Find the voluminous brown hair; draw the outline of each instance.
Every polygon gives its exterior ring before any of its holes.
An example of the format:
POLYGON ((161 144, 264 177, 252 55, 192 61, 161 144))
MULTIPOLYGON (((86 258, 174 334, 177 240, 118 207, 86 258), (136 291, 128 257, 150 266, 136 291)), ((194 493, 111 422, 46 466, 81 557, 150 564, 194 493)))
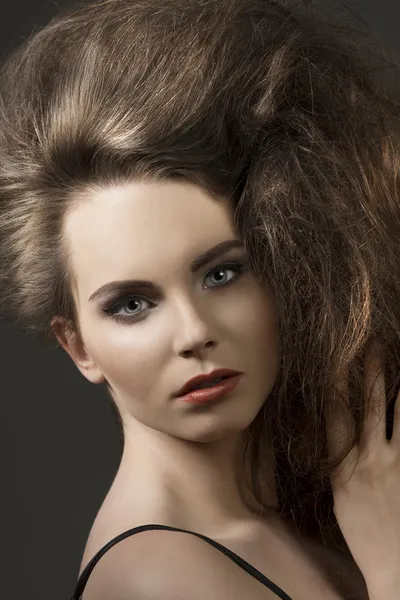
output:
POLYGON ((376 37, 336 21, 313 2, 280 3, 273 0, 104 0, 71 4, 44 27, 30 36, 3 61, 0 73, 0 281, 3 313, 16 325, 49 341, 55 340, 50 320, 59 314, 79 336, 79 322, 71 291, 73 271, 63 230, 64 214, 91 191, 132 181, 189 180, 207 189, 216 198, 229 197, 255 273, 269 282, 277 300, 282 348, 281 369, 273 391, 249 428, 246 451, 251 453, 253 491, 262 505, 265 482, 263 478, 267 430, 272 432, 276 461, 279 506, 275 508, 295 532, 350 554, 335 520, 329 476, 360 438, 367 406, 363 385, 363 360, 367 347, 376 340, 384 347, 389 421, 400 380, 400 280, 399 115, 398 62, 376 37), (328 460, 325 429, 325 408, 342 399, 338 384, 345 371, 349 377, 354 429, 337 460, 328 460))

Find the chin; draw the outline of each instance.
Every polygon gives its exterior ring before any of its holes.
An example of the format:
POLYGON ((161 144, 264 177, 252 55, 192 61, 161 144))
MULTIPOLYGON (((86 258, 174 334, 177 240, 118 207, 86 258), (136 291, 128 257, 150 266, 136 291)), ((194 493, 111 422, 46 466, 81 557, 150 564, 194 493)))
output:
POLYGON ((206 424, 202 426, 198 423, 184 433, 186 434, 179 436, 188 441, 199 443, 205 443, 214 442, 218 440, 221 440, 229 436, 242 434, 249 426, 253 421, 256 415, 255 415, 249 420, 244 419, 239 424, 236 420, 235 424, 229 423, 224 423, 220 422, 217 424, 214 418, 214 423, 211 423, 212 419, 206 424))

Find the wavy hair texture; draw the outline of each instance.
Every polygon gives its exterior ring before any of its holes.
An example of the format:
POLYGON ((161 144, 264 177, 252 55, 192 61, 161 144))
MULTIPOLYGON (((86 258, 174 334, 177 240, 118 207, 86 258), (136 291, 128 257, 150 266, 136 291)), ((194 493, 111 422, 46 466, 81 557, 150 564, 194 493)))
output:
POLYGON ((71 292, 74 272, 63 229, 64 215, 93 191, 131 181, 187 180, 204 187, 216 198, 229 197, 255 273, 269 281, 277 300, 282 348, 281 367, 276 385, 248 430, 246 452, 251 456, 253 492, 265 510, 276 510, 295 532, 336 549, 351 558, 334 516, 329 477, 360 438, 368 403, 363 386, 363 359, 366 348, 375 340, 384 346, 390 438, 390 418, 400 381, 400 333, 399 62, 374 36, 334 20, 312 1, 280 2, 273 0, 102 0, 74 3, 25 40, 2 63, 0 73, 0 279, 2 312, 13 324, 50 342, 55 339, 50 320, 59 314, 80 337, 79 320, 71 292), (350 401, 355 426, 336 460, 328 460, 324 413, 333 403, 350 401), (274 441, 279 506, 271 507, 264 503, 267 423, 274 441), (350 391, 347 401, 338 385, 344 373, 349 373, 350 391))

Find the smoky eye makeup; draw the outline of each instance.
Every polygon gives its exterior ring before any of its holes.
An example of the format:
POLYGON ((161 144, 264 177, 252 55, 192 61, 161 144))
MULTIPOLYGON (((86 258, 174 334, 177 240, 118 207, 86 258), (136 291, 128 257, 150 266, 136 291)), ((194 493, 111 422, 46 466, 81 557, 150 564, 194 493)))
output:
MULTIPOLYGON (((136 284, 127 291, 116 290, 116 292, 102 302, 101 310, 114 321, 129 322, 141 320, 144 314, 151 310, 162 296, 161 292, 154 289, 154 283, 150 289, 146 285, 136 284), (129 310, 136 311, 130 314, 121 314, 121 310, 127 307, 129 303, 132 306, 129 310), (135 310, 134 304, 139 305, 139 309, 135 310)), ((240 259, 233 257, 208 268, 203 275, 203 282, 207 282, 214 274, 223 271, 230 271, 234 274, 230 279, 214 283, 206 283, 205 288, 208 291, 212 291, 227 287, 236 283, 242 275, 250 270, 250 266, 247 257, 242 255, 240 259)))

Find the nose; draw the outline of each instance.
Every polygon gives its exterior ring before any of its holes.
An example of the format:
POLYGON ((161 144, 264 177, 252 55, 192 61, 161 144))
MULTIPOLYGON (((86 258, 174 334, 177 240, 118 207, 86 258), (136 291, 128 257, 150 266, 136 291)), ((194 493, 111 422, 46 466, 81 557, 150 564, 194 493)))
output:
POLYGON ((185 299, 178 302, 176 308, 176 313, 177 317, 174 321, 174 329, 173 333, 174 337, 175 353, 184 357, 189 357, 193 355, 200 355, 204 352, 215 347, 217 343, 215 333, 211 324, 212 320, 203 316, 190 300, 185 299))
POLYGON ((216 345, 214 341, 210 340, 208 342, 194 345, 193 343, 190 347, 191 348, 185 348, 187 349, 180 351, 180 355, 186 358, 190 357, 194 355, 195 356, 202 357, 206 351, 210 348, 212 348, 216 345))

